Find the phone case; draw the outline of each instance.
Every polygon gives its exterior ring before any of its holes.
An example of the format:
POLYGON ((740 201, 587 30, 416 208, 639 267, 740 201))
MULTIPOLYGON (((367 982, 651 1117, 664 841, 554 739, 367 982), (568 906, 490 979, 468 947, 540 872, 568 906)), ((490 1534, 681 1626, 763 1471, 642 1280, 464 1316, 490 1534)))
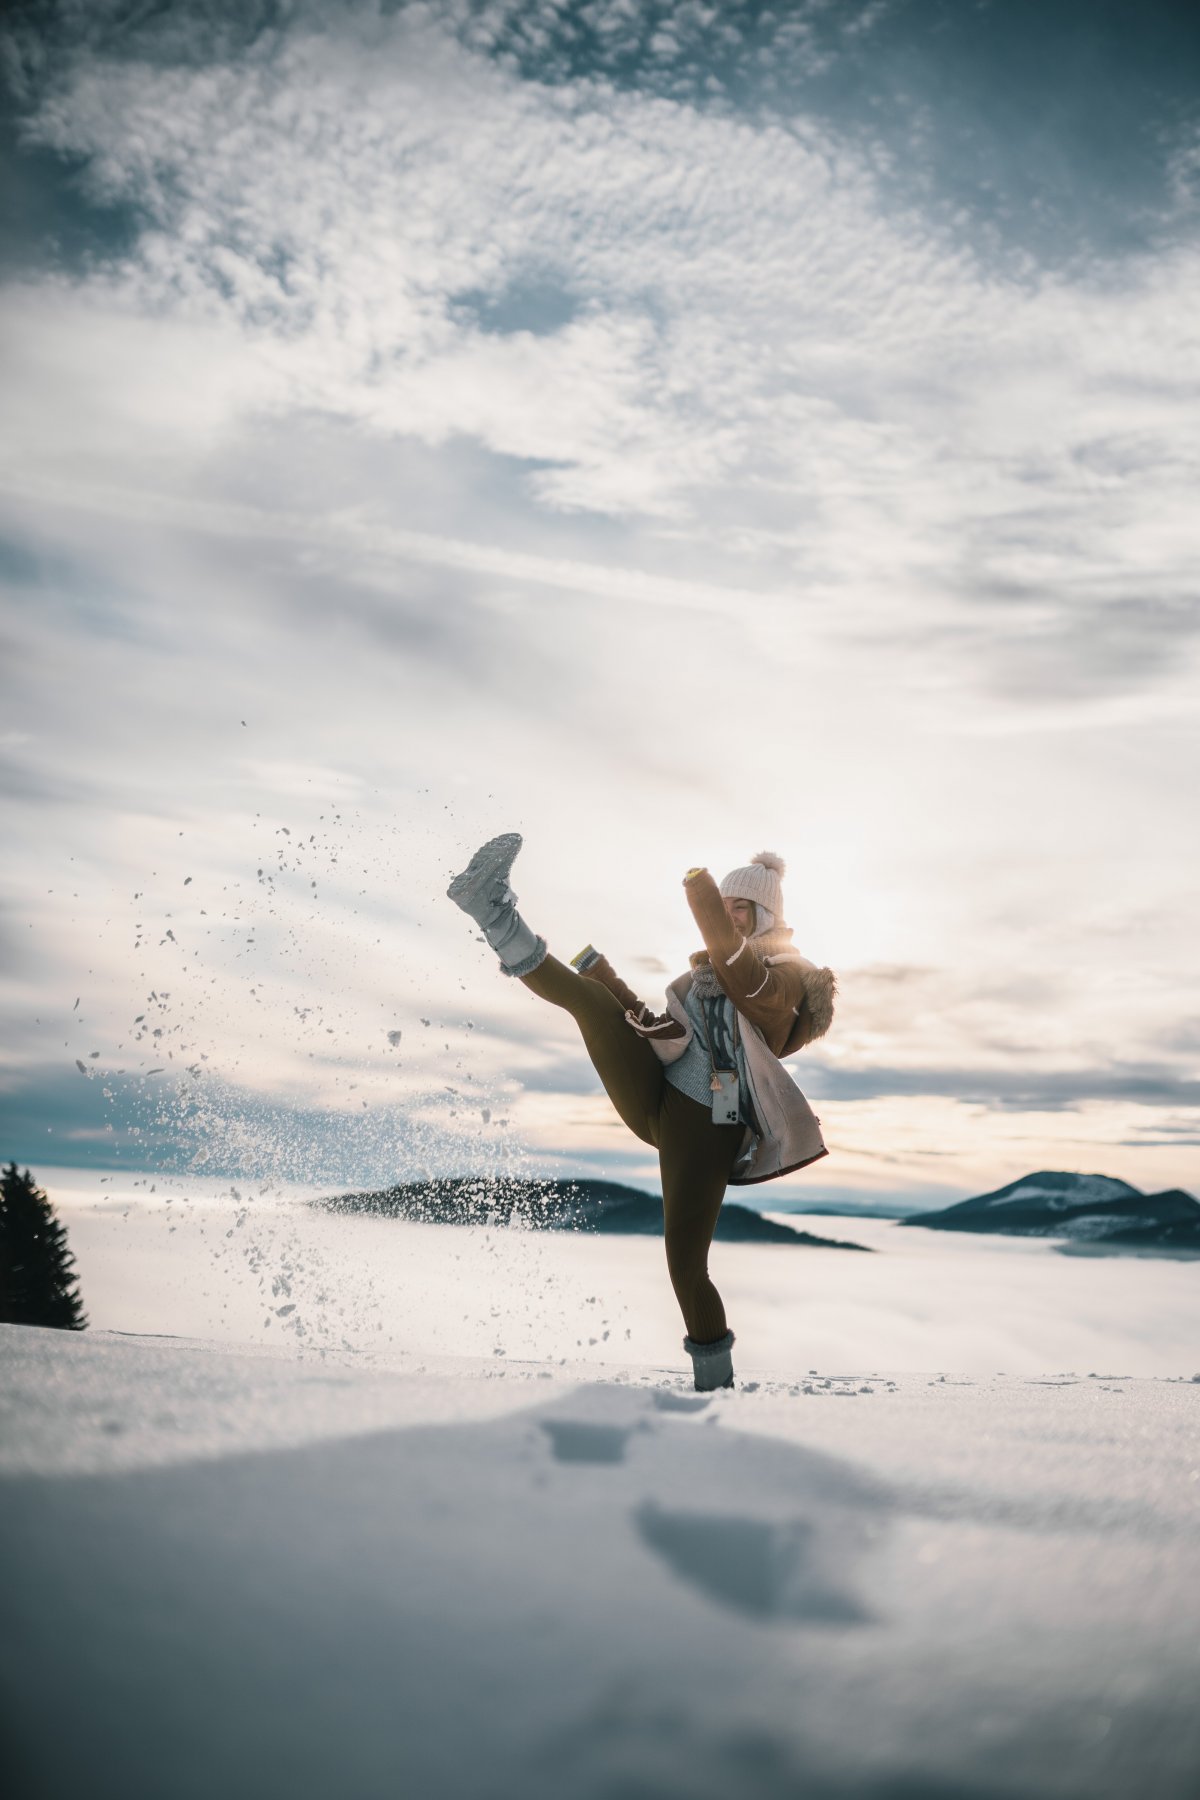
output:
POLYGON ((737 1124, 740 1116, 739 1073, 735 1070, 715 1070, 712 1079, 712 1116, 714 1124, 737 1124))

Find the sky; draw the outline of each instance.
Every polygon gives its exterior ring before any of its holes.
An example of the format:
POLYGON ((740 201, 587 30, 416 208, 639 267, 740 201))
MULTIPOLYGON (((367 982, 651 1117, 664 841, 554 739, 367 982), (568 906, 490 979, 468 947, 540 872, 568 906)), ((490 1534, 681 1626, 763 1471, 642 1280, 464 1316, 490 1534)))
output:
POLYGON ((505 978, 443 890, 480 840, 504 829, 526 837, 513 877, 524 914, 564 959, 592 940, 655 1006, 698 942, 679 883, 694 863, 723 873, 766 847, 786 858, 785 908, 799 948, 840 982, 833 1031, 789 1066, 821 1117, 831 1156, 754 1202, 947 1203, 1048 1166, 1200 1191, 1200 1033, 1196 1010, 1200 381, 1200 13, 1187 5, 879 0, 774 5, 542 0, 170 5, 65 0, 7 8, 1 28, 0 589, 3 599, 0 1155, 30 1162, 358 1184, 501 1166, 654 1183, 654 1156, 619 1126, 568 1020, 505 978))

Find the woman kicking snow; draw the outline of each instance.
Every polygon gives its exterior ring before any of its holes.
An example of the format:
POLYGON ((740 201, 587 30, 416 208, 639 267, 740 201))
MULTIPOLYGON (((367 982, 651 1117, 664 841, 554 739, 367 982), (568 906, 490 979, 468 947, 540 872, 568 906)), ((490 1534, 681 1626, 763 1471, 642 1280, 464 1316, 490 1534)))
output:
POLYGON ((594 1067, 620 1117, 636 1136, 659 1150, 668 1270, 684 1319, 697 1390, 733 1385, 732 1332, 706 1264, 725 1187, 765 1181, 801 1168, 826 1154, 817 1119, 780 1062, 829 1030, 836 982, 830 969, 816 967, 791 946, 792 930, 782 921, 782 859, 765 851, 717 883, 705 868, 693 868, 684 879, 685 893, 706 948, 691 956, 690 969, 667 988, 667 1012, 653 1016, 590 944, 568 967, 556 959, 518 913, 508 876, 523 839, 513 832, 489 840, 450 885, 447 895, 478 924, 505 972, 575 1019, 594 1067))

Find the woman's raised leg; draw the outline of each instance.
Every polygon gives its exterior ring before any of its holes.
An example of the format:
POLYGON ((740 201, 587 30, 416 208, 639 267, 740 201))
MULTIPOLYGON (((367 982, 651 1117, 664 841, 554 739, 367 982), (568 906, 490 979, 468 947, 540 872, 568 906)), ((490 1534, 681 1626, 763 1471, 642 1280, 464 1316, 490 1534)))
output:
POLYGON ((660 1108, 665 1086, 662 1064, 650 1044, 631 1029, 616 998, 600 984, 584 979, 548 953, 536 969, 520 978, 523 985, 536 995, 569 1012, 576 1020, 591 1061, 623 1122, 644 1142, 657 1145, 660 1108))
POLYGON ((523 841, 519 833, 502 833, 477 849, 466 868, 452 879, 446 895, 480 926, 483 936, 498 955, 505 973, 521 980, 534 993, 571 1013, 578 1023, 591 1060, 623 1122, 643 1141, 656 1145, 659 1107, 664 1084, 661 1063, 650 1045, 627 1026, 621 1005, 603 985, 584 979, 548 954, 546 941, 530 928, 517 911, 517 899, 508 880, 523 841))

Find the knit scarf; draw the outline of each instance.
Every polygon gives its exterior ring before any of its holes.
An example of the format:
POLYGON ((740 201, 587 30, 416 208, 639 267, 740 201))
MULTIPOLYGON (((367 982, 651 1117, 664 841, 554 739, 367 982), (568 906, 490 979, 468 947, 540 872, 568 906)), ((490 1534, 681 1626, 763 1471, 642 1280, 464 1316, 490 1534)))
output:
POLYGON ((692 966, 693 990, 698 999, 703 1000, 721 997, 723 993, 711 962, 706 959, 692 966))

